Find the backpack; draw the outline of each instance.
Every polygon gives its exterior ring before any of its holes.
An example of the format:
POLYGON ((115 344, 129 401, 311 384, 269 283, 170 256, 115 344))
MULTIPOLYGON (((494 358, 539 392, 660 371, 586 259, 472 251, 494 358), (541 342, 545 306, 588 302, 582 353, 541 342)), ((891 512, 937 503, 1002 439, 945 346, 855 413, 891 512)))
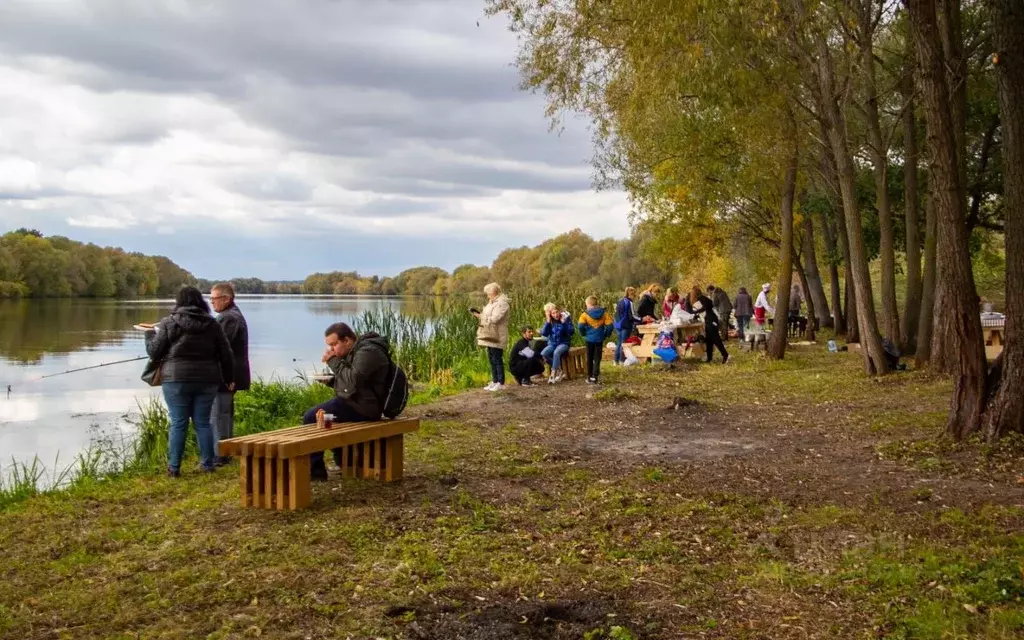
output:
POLYGON ((392 360, 390 352, 386 352, 389 364, 386 381, 388 388, 387 394, 382 403, 382 416, 392 419, 397 418, 405 409, 409 395, 409 384, 407 376, 403 369, 392 360))

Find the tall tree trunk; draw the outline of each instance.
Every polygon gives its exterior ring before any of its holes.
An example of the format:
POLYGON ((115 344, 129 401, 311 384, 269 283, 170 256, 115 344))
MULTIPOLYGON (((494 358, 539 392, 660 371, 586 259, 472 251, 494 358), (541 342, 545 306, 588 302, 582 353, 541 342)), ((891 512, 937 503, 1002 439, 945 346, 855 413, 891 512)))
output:
POLYGON ((922 94, 931 164, 932 191, 937 220, 937 266, 936 317, 940 319, 933 341, 933 362, 935 357, 935 336, 949 343, 943 345, 954 376, 954 392, 946 432, 957 440, 979 428, 985 395, 985 360, 978 301, 969 253, 966 220, 965 182, 958 166, 953 102, 946 76, 946 65, 956 63, 945 59, 936 8, 937 0, 908 0, 921 72, 922 94))
POLYGON ((817 65, 820 90, 824 105, 824 116, 837 168, 850 250, 850 267, 856 295, 856 312, 866 373, 871 374, 884 374, 889 371, 881 344, 874 307, 870 275, 863 238, 861 215, 856 203, 855 170, 848 142, 845 116, 837 101, 834 73, 830 52, 823 36, 819 35, 817 39, 817 65))
POLYGON ((785 320, 789 305, 789 299, 792 280, 792 265, 794 248, 793 225, 793 214, 799 158, 798 134, 795 116, 790 112, 788 120, 789 135, 792 146, 791 154, 786 172, 781 202, 781 229, 779 290, 773 329, 767 350, 770 357, 777 359, 784 358, 788 340, 788 324, 785 320), (780 323, 779 313, 783 314, 783 319, 780 323))
POLYGON ((824 290, 817 260, 813 222, 810 215, 803 215, 802 226, 803 237, 801 251, 803 258, 802 263, 805 282, 803 284, 809 301, 813 299, 814 314, 809 312, 808 317, 813 322, 816 317, 820 326, 826 326, 830 321, 830 317, 827 298, 824 290))
POLYGON ((830 224, 822 217, 823 234, 829 255, 829 278, 831 301, 831 311, 832 327, 837 335, 845 336, 847 330, 842 303, 842 293, 839 278, 839 272, 836 255, 837 249, 834 231, 830 224))
POLYGON ((895 269, 895 238, 892 213, 888 190, 888 148, 882 131, 879 113, 873 43, 874 20, 872 14, 873 4, 872 0, 863 0, 859 5, 861 10, 860 33, 861 62, 867 98, 864 106, 867 117, 868 148, 875 185, 875 200, 879 218, 880 234, 882 328, 886 336, 895 344, 899 344, 901 339, 898 308, 896 298, 895 269))
POLYGON ((985 423, 987 437, 994 439, 1011 432, 1024 432, 1024 343, 1021 333, 1024 328, 1024 213, 1024 4, 1019 0, 993 0, 997 86, 1002 125, 1002 148, 1004 163, 1006 278, 1005 343, 1001 357, 1001 374, 986 410, 985 423))
POLYGON ((937 267, 936 263, 937 233, 937 223, 935 214, 934 199, 929 194, 925 201, 926 217, 926 227, 924 249, 924 265, 920 311, 918 319, 917 345, 915 366, 919 369, 930 365, 931 347, 934 324, 934 307, 937 267))
POLYGON ((801 259, 800 252, 794 251, 793 261, 800 281, 800 285, 804 292, 808 310, 807 316, 808 322, 805 339, 811 342, 816 342, 816 337, 815 318, 817 318, 814 296, 807 293, 810 287, 806 266, 801 259))
MULTIPOLYGON (((967 76, 961 22, 961 0, 934 0, 926 3, 933 8, 929 14, 935 17, 937 45, 937 55, 941 58, 948 101, 944 105, 950 115, 950 129, 954 142, 953 148, 960 192, 957 197, 966 203, 968 178, 967 172, 966 147, 967 76)), ((958 354, 954 351, 959 341, 955 315, 943 311, 956 302, 956 296, 948 297, 949 289, 944 287, 941 262, 943 254, 940 239, 938 252, 939 270, 934 302, 935 310, 931 348, 931 368, 954 375, 958 369, 958 354)), ((940 204, 936 201, 939 233, 944 225, 940 204)), ((921 46, 918 39, 914 46, 921 46)), ((919 60, 922 54, 918 51, 919 60)))
MULTIPOLYGON (((820 213, 819 219, 829 257, 830 290, 832 299, 833 325, 836 335, 846 336, 847 332, 847 327, 844 315, 839 277, 837 246, 837 231, 831 220, 827 220, 824 213, 820 213)), ((827 142, 827 134, 822 127, 822 151, 820 160, 822 173, 829 188, 836 197, 839 201, 836 172, 832 155, 827 142)), ((834 205, 833 212, 842 207, 840 203, 834 205)), ((848 254, 844 238, 844 255, 848 254)))
POLYGON ((916 352, 919 320, 922 298, 920 229, 917 174, 918 170, 917 130, 913 96, 914 92, 913 72, 914 62, 913 37, 907 37, 908 59, 901 82, 901 93, 904 103, 904 112, 902 117, 904 144, 904 187, 907 271, 905 308, 901 320, 901 351, 906 352, 916 352))

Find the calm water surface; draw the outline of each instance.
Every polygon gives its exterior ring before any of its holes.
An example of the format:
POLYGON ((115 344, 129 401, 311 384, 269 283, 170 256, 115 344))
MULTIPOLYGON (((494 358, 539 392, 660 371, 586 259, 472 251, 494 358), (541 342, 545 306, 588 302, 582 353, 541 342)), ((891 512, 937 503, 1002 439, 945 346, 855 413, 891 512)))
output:
MULTIPOLYGON (((0 470, 7 470, 13 462, 31 462, 36 455, 47 467, 65 466, 98 435, 132 435, 131 413, 137 413, 138 403, 153 397, 162 398, 159 390, 146 386, 139 377, 146 361, 121 364, 44 379, 43 375, 145 355, 143 334, 131 327, 138 322, 153 322, 166 315, 172 306, 170 300, 132 300, 53 300, 0 301, 0 470)), ((364 297, 239 296, 237 303, 249 321, 250 355, 254 377, 294 379, 299 371, 312 373, 323 351, 323 331, 332 321, 348 321, 365 310, 381 306, 396 308, 406 313, 428 313, 431 302, 418 299, 387 299, 364 297)))

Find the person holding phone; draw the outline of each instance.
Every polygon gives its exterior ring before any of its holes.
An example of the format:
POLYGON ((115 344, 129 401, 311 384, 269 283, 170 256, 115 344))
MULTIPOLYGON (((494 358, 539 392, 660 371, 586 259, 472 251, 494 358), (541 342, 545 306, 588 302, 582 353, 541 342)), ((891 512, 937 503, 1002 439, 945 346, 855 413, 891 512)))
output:
POLYGON ((508 341, 508 325, 510 317, 510 304, 508 298, 503 294, 500 286, 496 283, 490 283, 484 286, 484 291, 488 298, 488 302, 481 311, 471 307, 470 312, 478 320, 477 341, 478 345, 487 349, 491 372, 491 382, 484 388, 489 391, 497 391, 503 389, 505 381, 504 351, 508 341))

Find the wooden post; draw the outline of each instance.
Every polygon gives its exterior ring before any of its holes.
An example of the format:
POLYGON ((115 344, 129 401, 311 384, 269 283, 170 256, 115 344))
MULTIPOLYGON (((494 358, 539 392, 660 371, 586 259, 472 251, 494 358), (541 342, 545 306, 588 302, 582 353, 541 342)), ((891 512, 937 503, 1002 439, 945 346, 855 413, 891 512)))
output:
POLYGON ((367 479, 372 478, 373 468, 372 470, 373 460, 373 441, 369 441, 361 444, 362 449, 363 447, 363 462, 361 479, 367 479))
POLYGON ((276 458, 277 471, 276 476, 276 506, 277 510, 283 510, 288 507, 290 494, 289 490, 290 478, 290 460, 283 458, 276 458))
POLYGON ((387 463, 385 475, 383 480, 389 482, 399 480, 403 477, 403 435, 399 434, 386 439, 386 443, 387 451, 386 455, 387 463))
POLYGON ((252 456, 240 455, 240 484, 242 508, 247 508, 253 506, 253 486, 252 461, 252 456))
POLYGON ((270 457, 263 457, 264 469, 264 490, 263 495, 264 501, 262 507, 269 509, 275 508, 273 503, 276 493, 276 485, 275 480, 277 475, 276 470, 275 459, 270 457))
POLYGON ((303 455, 289 460, 290 472, 289 484, 290 502, 289 507, 292 511, 310 506, 311 498, 310 471, 310 460, 308 455, 303 455))
POLYGON ((374 440, 374 460, 373 479, 378 480, 383 480, 383 470, 385 466, 385 438, 374 440))

